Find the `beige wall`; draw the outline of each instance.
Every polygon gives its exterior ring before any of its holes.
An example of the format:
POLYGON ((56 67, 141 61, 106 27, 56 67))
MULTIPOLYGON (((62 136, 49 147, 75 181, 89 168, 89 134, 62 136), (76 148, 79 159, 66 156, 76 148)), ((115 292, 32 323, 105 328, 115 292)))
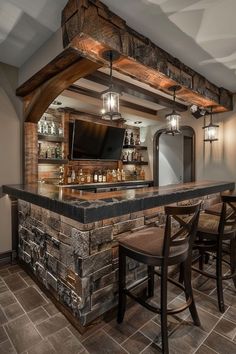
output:
MULTIPOLYGON (((21 109, 21 102, 15 95, 15 90, 17 86, 18 78, 18 69, 8 65, 0 63, 0 189, 3 184, 9 184, 20 183, 21 179, 21 109)), ((10 202, 8 196, 3 196, 0 192, 0 253, 11 250, 11 215, 10 202)))

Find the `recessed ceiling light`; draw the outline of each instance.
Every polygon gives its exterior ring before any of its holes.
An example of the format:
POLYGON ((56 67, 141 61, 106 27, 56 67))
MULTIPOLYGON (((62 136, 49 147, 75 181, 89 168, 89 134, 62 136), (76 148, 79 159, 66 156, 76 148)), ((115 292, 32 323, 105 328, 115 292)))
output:
POLYGON ((133 123, 137 125, 142 124, 142 121, 136 121, 133 123))

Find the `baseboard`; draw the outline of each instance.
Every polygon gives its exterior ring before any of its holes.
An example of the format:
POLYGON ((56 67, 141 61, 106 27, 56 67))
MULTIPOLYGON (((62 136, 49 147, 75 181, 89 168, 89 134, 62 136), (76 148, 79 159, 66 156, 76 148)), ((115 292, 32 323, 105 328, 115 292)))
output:
POLYGON ((0 254, 0 266, 10 264, 15 263, 17 258, 17 254, 15 250, 11 250, 13 251, 9 251, 1 253, 0 254))

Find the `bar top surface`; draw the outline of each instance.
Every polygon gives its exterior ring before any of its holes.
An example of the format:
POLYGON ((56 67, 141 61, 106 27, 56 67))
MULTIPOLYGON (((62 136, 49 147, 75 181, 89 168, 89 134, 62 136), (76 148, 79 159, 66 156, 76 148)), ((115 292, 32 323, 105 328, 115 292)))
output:
POLYGON ((29 202, 83 223, 88 223, 96 221, 156 207, 185 200, 234 189, 235 182, 220 181, 211 181, 207 180, 173 185, 169 185, 161 187, 154 187, 135 189, 117 191, 98 193, 94 193, 82 190, 51 185, 41 183, 25 185, 4 185, 2 189, 4 193, 8 194, 12 197, 29 202))

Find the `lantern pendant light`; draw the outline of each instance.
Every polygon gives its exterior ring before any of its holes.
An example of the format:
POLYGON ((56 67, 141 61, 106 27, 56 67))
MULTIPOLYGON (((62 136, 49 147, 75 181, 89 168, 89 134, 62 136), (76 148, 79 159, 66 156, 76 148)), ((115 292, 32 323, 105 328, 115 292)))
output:
POLYGON ((203 130, 204 128, 204 142, 208 142, 212 143, 214 141, 218 141, 218 131, 219 125, 213 124, 212 121, 212 108, 211 106, 210 117, 210 121, 208 125, 204 125, 203 130))
POLYGON ((103 58, 110 61, 110 82, 109 87, 106 91, 102 92, 103 105, 102 114, 102 119, 109 120, 116 120, 121 119, 121 115, 119 112, 119 99, 120 93, 114 86, 112 76, 112 67, 113 61, 118 59, 120 56, 118 52, 111 50, 103 52, 103 58))
POLYGON ((181 118, 180 114, 175 111, 175 107, 176 91, 180 90, 181 88, 181 86, 176 86, 171 86, 168 90, 173 92, 173 95, 174 107, 172 112, 166 115, 167 125, 165 132, 166 134, 174 136, 174 135, 181 134, 181 132, 179 128, 179 122, 181 118))

